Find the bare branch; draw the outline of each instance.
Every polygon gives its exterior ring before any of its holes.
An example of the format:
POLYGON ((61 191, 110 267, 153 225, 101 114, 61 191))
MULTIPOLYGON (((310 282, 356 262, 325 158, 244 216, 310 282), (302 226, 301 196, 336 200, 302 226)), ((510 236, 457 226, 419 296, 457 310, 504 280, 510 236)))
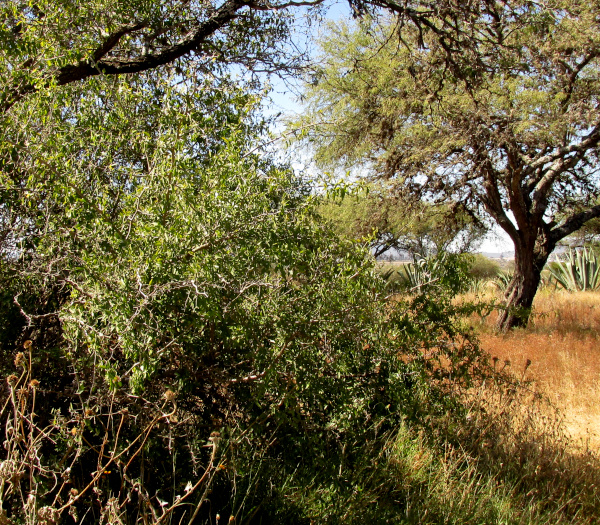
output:
POLYGON ((99 61, 117 45, 122 37, 143 28, 148 26, 145 22, 139 22, 125 25, 107 37, 104 43, 93 52, 92 58, 95 62, 99 61))
POLYGON ((570 234, 578 230, 587 222, 597 217, 600 217, 600 204, 589 209, 571 216, 561 225, 551 230, 549 235, 551 242, 556 243, 570 234))
POLYGON ((523 173, 524 177, 532 174, 537 170, 544 174, 541 178, 535 179, 530 185, 529 192, 533 191, 534 187, 537 186, 536 191, 541 191, 542 187, 550 183, 554 178, 554 174, 547 175, 548 170, 544 170, 544 166, 564 158, 573 153, 585 153, 590 149, 597 146, 600 142, 600 124, 596 124, 592 131, 579 143, 573 143, 563 147, 556 148, 552 153, 544 155, 528 163, 526 168, 523 173))
POLYGON ((325 0, 308 0, 304 1, 291 1, 280 4, 273 4, 269 2, 265 2, 261 4, 253 2, 247 2, 246 5, 250 8, 254 10, 265 11, 271 11, 282 10, 290 7, 313 6, 317 6, 323 4, 325 0))
POLYGON ((568 69, 570 73, 568 82, 568 86, 566 90, 566 96, 562 103, 562 105, 565 111, 568 109, 578 76, 589 63, 600 55, 600 53, 597 49, 593 49, 574 69, 568 66, 563 61, 563 63, 568 69))

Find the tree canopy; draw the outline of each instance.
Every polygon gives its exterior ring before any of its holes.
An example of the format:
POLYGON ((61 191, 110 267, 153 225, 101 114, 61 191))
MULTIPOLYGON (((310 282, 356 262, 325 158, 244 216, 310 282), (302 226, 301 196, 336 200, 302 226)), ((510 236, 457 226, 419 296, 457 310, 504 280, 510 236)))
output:
MULTIPOLYGON (((21 0, 6 0, 0 7, 0 113, 30 94, 101 75, 135 74, 160 68, 194 64, 199 75, 209 74, 237 65, 250 73, 294 71, 302 61, 302 54, 291 37, 298 18, 294 13, 295 8, 306 7, 313 16, 327 6, 324 0, 293 0, 278 2, 231 0, 223 2, 188 0, 122 0, 118 2, 95 0, 82 4, 73 0, 25 2, 21 0)), ((502 45, 501 35, 490 33, 481 34, 474 30, 473 21, 493 17, 498 8, 494 0, 482 0, 466 3, 449 0, 436 1, 347 0, 356 17, 383 10, 394 14, 400 24, 417 30, 419 35, 430 34, 443 50, 445 65, 459 77, 471 77, 486 69, 489 58, 475 52, 482 38, 495 46, 502 45)), ((536 3, 528 0, 513 1, 508 8, 516 19, 536 3)))
POLYGON ((337 198, 324 199, 319 208, 320 213, 334 224, 335 230, 348 239, 367 239, 376 258, 395 251, 413 256, 418 255, 423 257, 433 255, 443 251, 453 251, 459 253, 469 251, 480 242, 487 231, 483 224, 476 220, 459 205, 435 205, 422 201, 406 200, 394 195, 387 186, 377 184, 372 184, 357 190, 341 199, 337 198))
POLYGON ((598 147, 600 136, 598 113, 600 35, 596 26, 597 8, 592 2, 569 2, 526 6, 505 2, 470 23, 477 37, 477 46, 471 48, 484 66, 474 69, 463 62, 460 77, 448 66, 446 49, 433 34, 405 27, 388 18, 372 19, 357 26, 332 27, 322 42, 322 55, 305 92, 309 103, 306 117, 300 124, 310 123, 303 136, 309 140, 320 164, 360 165, 371 175, 394 181, 398 192, 437 202, 450 200, 463 203, 480 216, 487 216, 505 230, 515 245, 516 273, 507 293, 508 308, 499 323, 503 329, 525 322, 540 279, 540 272, 556 243, 599 214, 598 147))

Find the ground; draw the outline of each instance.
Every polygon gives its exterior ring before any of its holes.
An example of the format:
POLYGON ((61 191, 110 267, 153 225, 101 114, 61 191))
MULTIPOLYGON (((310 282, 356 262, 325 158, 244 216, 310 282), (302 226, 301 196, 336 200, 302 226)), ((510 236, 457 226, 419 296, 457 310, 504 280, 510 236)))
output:
POLYGON ((563 415, 565 428, 576 443, 600 452, 600 293, 594 292, 571 293, 547 289, 539 292, 534 303, 534 316, 529 328, 504 335, 495 334, 492 330, 493 316, 479 322, 477 327, 483 348, 487 350, 492 358, 497 357, 497 367, 508 367, 520 378, 531 381, 530 388, 547 396, 563 415))

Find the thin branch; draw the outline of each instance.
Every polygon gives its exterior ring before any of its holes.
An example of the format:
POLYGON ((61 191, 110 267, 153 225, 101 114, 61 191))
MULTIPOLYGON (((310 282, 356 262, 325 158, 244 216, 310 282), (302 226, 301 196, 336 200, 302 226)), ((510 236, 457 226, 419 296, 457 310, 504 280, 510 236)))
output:
POLYGON ((596 125, 594 128, 581 142, 555 149, 552 153, 544 155, 530 162, 529 162, 523 173, 524 178, 538 170, 545 175, 530 182, 529 189, 530 193, 536 186, 540 187, 545 184, 547 170, 543 170, 544 166, 563 158, 573 153, 585 152, 591 148, 597 146, 600 142, 600 125, 596 125))
POLYGON ((143 28, 148 25, 144 22, 127 24, 108 36, 104 43, 93 53, 92 58, 94 62, 98 62, 117 45, 122 37, 143 28))
POLYGON ((290 7, 313 6, 317 6, 323 4, 325 0, 307 0, 305 1, 292 1, 286 2, 282 4, 273 4, 269 2, 265 2, 261 4, 252 2, 247 2, 246 5, 250 8, 254 10, 265 11, 271 11, 282 10, 290 7))

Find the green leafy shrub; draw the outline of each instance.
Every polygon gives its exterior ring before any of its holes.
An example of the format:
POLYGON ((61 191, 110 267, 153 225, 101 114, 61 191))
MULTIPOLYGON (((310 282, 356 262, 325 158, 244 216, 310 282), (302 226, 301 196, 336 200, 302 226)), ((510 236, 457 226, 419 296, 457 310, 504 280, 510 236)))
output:
POLYGON ((472 261, 468 271, 470 277, 475 280, 487 280, 494 279, 500 273, 500 267, 498 263, 481 254, 474 254, 470 256, 472 261))
POLYGON ((6 128, 18 146, 0 151, 3 181, 0 197, 10 228, 2 239, 1 289, 3 370, 9 375, 3 424, 8 437, 0 495, 4 517, 25 522, 128 523, 200 522, 233 516, 240 521, 304 523, 312 514, 298 502, 316 487, 324 494, 323 506, 334 509, 353 489, 356 466, 371 457, 373 445, 402 420, 432 426, 434 419, 459 408, 448 390, 448 376, 467 383, 480 363, 478 348, 459 334, 449 299, 462 282, 463 263, 451 257, 424 264, 424 272, 438 272, 406 301, 388 305, 384 286, 366 249, 342 240, 318 220, 313 197, 291 172, 252 152, 262 124, 253 120, 254 98, 231 86, 191 85, 185 90, 150 75, 138 81, 97 79, 96 96, 83 96, 76 86, 62 93, 61 112, 48 111, 41 94, 6 117, 6 128), (17 123, 27 120, 40 132, 32 135, 17 123), (341 488, 339 493, 325 490, 333 483, 341 488))

